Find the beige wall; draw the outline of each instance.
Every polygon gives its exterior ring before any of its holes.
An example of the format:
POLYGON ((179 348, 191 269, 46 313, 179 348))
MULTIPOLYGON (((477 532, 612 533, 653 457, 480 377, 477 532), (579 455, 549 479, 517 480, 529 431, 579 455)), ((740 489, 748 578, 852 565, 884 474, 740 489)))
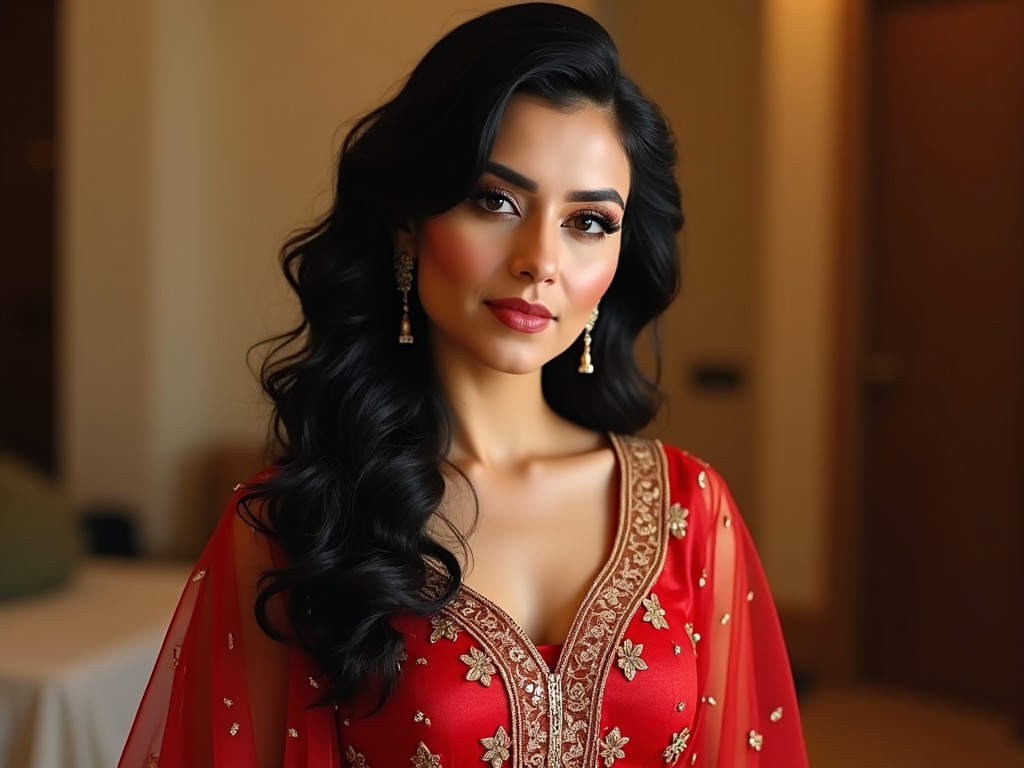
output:
MULTIPOLYGON (((155 553, 187 548, 176 531, 182 522, 207 515, 194 467, 212 444, 259 441, 267 415, 244 359, 247 346, 288 324, 296 310, 278 275, 276 252, 287 233, 312 218, 327 205, 334 154, 347 120, 371 107, 403 77, 440 32, 497 2, 374 3, 160 0, 129 4, 108 0, 68 0, 62 6, 64 177, 61 193, 64 475, 76 503, 119 502, 141 510, 146 547, 155 553)), ((666 323, 665 381, 673 409, 661 435, 711 460, 723 471, 750 520, 781 604, 813 610, 823 599, 827 304, 831 230, 835 4, 782 0, 592 1, 575 3, 606 22, 619 42, 625 66, 665 110, 679 138, 686 224, 684 293, 666 323), (697 392, 685 375, 697 361, 736 363, 746 380, 734 395, 697 392)))
POLYGON ((761 26, 759 4, 743 0, 717 0, 713 2, 670 2, 666 0, 639 0, 628 3, 607 3, 614 15, 608 19, 621 51, 624 68, 663 109, 676 135, 679 153, 678 176, 682 189, 686 223, 681 244, 684 270, 681 296, 665 317, 663 386, 669 399, 669 418, 655 433, 713 463, 728 480, 739 504, 753 515, 755 447, 753 438, 759 231, 759 88, 758 75, 761 26), (705 392, 693 387, 690 376, 693 366, 706 362, 736 365, 745 381, 736 392, 705 392))
POLYGON ((798 0, 634 1, 619 4, 608 0, 608 20, 621 47, 624 66, 663 107, 676 133, 680 152, 679 174, 688 219, 683 239, 684 287, 679 301, 665 319, 665 385, 672 407, 670 419, 659 434, 711 461, 726 477, 753 531, 778 601, 791 610, 814 612, 827 598, 825 551, 828 396, 829 305, 835 201, 835 101, 838 85, 838 3, 798 0), (744 377, 744 388, 734 393, 701 392, 688 379, 694 365, 706 361, 735 365, 744 377))
POLYGON ((762 81, 764 105, 762 125, 763 206, 761 307, 758 334, 759 391, 757 405, 758 505, 766 522, 761 538, 766 568, 772 574, 776 591, 794 608, 814 612, 828 600, 827 568, 829 497, 826 480, 831 470, 829 425, 834 404, 830 387, 832 359, 830 345, 835 338, 831 297, 835 282, 838 202, 838 163, 841 3, 798 0, 769 0, 765 5, 762 81))

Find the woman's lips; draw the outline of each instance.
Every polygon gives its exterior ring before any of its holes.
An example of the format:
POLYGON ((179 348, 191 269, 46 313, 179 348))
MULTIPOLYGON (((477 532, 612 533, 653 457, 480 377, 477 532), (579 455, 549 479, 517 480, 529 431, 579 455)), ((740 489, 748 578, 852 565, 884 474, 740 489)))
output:
POLYGON ((492 300, 485 302, 488 307, 498 320, 511 329, 526 333, 537 333, 545 329, 551 322, 553 318, 551 313, 543 304, 531 304, 522 299, 516 298, 492 300))

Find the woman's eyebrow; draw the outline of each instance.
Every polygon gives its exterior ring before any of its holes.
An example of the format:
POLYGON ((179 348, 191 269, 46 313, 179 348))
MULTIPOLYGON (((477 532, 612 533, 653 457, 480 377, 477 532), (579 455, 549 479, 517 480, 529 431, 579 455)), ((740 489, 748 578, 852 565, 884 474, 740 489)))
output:
MULTIPOLYGON (((536 193, 540 187, 537 182, 503 165, 493 162, 489 162, 485 164, 484 170, 531 193, 536 193)), ((625 208, 624 200, 618 192, 612 188, 590 190, 575 190, 567 194, 565 198, 567 202, 616 202, 620 207, 625 208)))
POLYGON ((536 193, 539 187, 538 183, 519 173, 503 165, 492 162, 488 162, 483 169, 531 193, 536 193))
POLYGON ((566 197, 566 202, 614 202, 624 209, 625 204, 620 194, 614 188, 603 188, 605 189, 587 190, 579 190, 570 192, 566 197))

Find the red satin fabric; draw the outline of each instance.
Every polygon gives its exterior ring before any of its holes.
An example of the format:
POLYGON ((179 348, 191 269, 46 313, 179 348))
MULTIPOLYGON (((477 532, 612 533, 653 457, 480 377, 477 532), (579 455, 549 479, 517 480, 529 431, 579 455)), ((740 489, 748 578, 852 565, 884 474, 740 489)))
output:
POLYGON ((583 639, 536 648, 495 605, 464 587, 450 610, 438 618, 394 618, 407 643, 400 687, 383 709, 369 716, 370 698, 336 709, 309 706, 319 693, 320 675, 304 654, 266 639, 251 614, 258 575, 280 556, 236 515, 234 497, 186 586, 124 752, 119 768, 202 768, 360 766, 365 768, 545 765, 553 737, 561 742, 560 765, 617 768, 673 765, 724 768, 803 768, 807 763, 789 664, 772 601, 750 537, 721 478, 703 463, 674 448, 634 440, 640 451, 620 453, 620 465, 652 446, 661 470, 635 474, 624 496, 639 515, 621 520, 645 534, 661 526, 660 552, 623 548, 615 571, 577 618, 583 639), (616 636, 597 636, 614 624, 616 636), (657 510, 661 520, 644 516, 647 509, 657 510))

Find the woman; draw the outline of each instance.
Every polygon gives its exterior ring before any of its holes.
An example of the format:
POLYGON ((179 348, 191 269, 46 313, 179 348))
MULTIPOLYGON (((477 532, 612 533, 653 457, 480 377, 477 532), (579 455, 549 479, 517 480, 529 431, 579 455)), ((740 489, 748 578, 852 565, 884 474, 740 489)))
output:
POLYGON ((453 30, 428 53, 396 97, 358 122, 341 149, 334 210, 284 247, 284 273, 300 299, 304 322, 278 344, 262 376, 275 406, 279 461, 238 488, 182 597, 120 765, 124 766, 531 766, 800 766, 806 763, 788 662, 769 594, 752 546, 722 480, 705 464, 674 448, 631 436, 657 412, 657 390, 633 362, 633 342, 676 295, 679 270, 675 237, 682 223, 671 136, 657 108, 621 73, 613 43, 594 19, 561 6, 529 3, 488 13, 453 30))

